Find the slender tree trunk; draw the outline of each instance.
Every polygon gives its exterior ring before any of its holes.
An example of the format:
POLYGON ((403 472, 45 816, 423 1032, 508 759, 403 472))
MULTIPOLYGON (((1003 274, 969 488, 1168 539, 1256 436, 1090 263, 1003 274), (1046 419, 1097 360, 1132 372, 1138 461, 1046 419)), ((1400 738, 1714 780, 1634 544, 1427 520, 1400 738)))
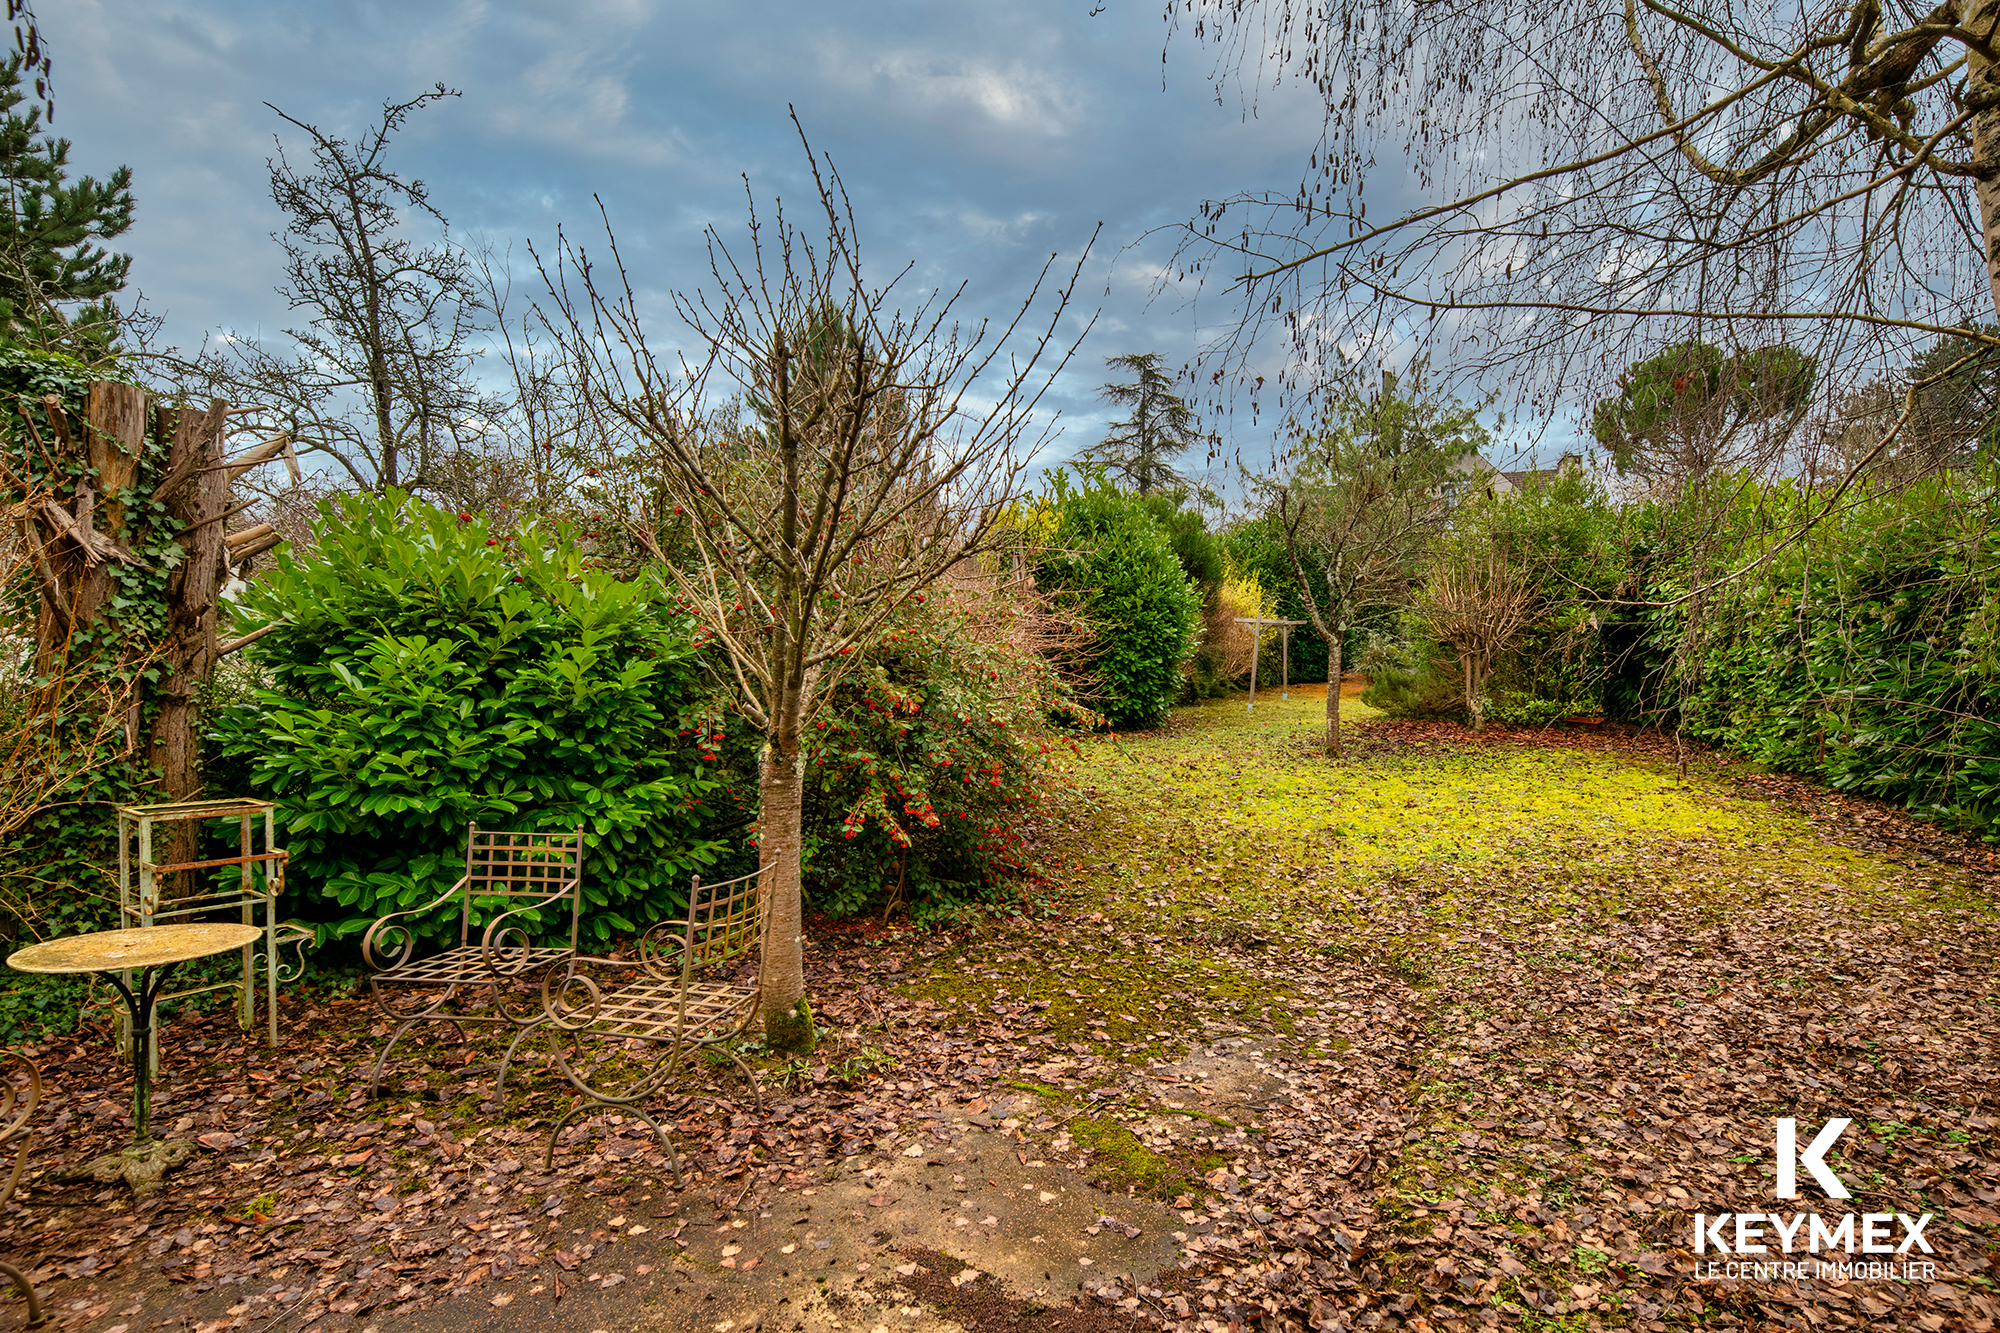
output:
POLYGON ((760 888, 767 896, 765 931, 760 950, 759 979, 767 1047, 805 1054, 814 1048, 814 1026, 805 993, 803 963, 802 864, 803 839, 804 717, 817 686, 816 669, 800 672, 794 656, 799 635, 787 635, 773 656, 784 676, 772 682, 767 739, 760 764, 759 843, 763 881, 760 888))
POLYGON ((795 738, 789 755, 775 742, 766 745, 760 765, 759 849, 764 878, 761 891, 769 895, 760 966, 761 999, 767 1044, 774 1049, 809 1052, 813 1044, 813 1027, 804 989, 802 898, 801 878, 803 754, 795 738))
POLYGON ((1328 640, 1328 678, 1326 704, 1326 753, 1331 759, 1343 758, 1339 711, 1343 670, 1342 653, 1346 624, 1336 624, 1335 632, 1328 640))

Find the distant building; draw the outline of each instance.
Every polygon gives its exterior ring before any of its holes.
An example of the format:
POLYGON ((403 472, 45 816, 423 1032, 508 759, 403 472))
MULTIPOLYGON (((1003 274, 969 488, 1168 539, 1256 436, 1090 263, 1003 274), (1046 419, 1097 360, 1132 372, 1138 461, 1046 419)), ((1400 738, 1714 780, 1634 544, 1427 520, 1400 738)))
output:
POLYGON ((1506 471, 1496 468, 1481 454, 1469 454, 1458 460, 1451 470, 1467 479, 1462 490, 1462 499, 1481 493, 1493 496, 1501 496, 1524 490, 1537 483, 1550 482, 1567 473, 1581 471, 1583 464, 1582 455, 1573 452, 1563 454, 1555 468, 1532 468, 1506 471))

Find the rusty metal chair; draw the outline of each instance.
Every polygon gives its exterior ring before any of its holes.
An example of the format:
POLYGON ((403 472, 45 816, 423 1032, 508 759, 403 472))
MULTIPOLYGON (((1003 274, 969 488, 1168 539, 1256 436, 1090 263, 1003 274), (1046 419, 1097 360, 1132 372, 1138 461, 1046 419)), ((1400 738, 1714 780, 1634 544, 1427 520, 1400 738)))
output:
POLYGON ((382 1071, 399 1040, 419 1023, 450 1022, 464 1037, 467 1024, 506 1025, 516 1030, 500 1063, 499 1088, 504 1091, 507 1069, 520 1042, 544 1020, 532 988, 547 974, 567 974, 576 958, 581 902, 582 827, 563 832, 495 831, 468 828, 465 873, 449 890, 430 903, 385 915, 372 924, 361 942, 373 997, 396 1024, 370 1071, 369 1097, 377 1096, 382 1071), (456 899, 459 907, 458 944, 428 957, 417 957, 418 937, 413 924, 456 899), (567 944, 558 946, 534 946, 530 931, 542 909, 567 910, 567 944), (475 920, 497 908, 505 909, 490 917, 475 940, 475 920), (509 1009, 510 995, 519 1009, 509 1009))
MULTIPOLYGON (((24 1171, 33 1135, 29 1123, 40 1101, 41 1087, 39 1072, 34 1064, 18 1052, 9 1052, 4 1058, 6 1069, 0 1080, 0 1153, 12 1153, 13 1160, 0 1187, 0 1207, 11 1201, 24 1171)), ((0 1262, 0 1277, 11 1283, 24 1296, 28 1309, 27 1329, 40 1328, 48 1322, 48 1316, 43 1313, 38 1294, 26 1275, 10 1263, 0 1262)))
POLYGON ((678 1182, 682 1176, 678 1154, 646 1104, 658 1093, 726 1063, 735 1065, 760 1108, 761 1096, 753 1071, 732 1046, 758 1015, 762 977, 741 977, 762 943, 768 920, 768 895, 761 886, 776 861, 757 872, 711 885, 693 876, 686 919, 658 923, 641 938, 636 962, 610 965, 636 969, 639 975, 606 990, 582 968, 544 979, 543 1005, 549 1061, 582 1096, 551 1129, 544 1161, 552 1167, 555 1147, 564 1129, 593 1104, 636 1116, 650 1127, 667 1154, 678 1182))

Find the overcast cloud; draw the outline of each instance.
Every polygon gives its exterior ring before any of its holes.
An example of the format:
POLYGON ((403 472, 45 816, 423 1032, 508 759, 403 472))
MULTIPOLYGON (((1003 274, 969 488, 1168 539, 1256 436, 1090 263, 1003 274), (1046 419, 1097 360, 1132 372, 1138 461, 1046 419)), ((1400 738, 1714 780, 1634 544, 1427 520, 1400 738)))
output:
MULTIPOLYGON (((223 330, 272 332, 290 319, 274 290, 281 264, 264 163, 280 130, 289 146, 300 140, 263 102, 331 130, 356 132, 382 104, 444 81, 464 97, 421 112, 398 143, 396 163, 424 180, 461 239, 514 247, 595 226, 594 193, 602 198, 640 281, 656 292, 699 284, 706 274, 701 228, 741 236, 745 174, 757 196, 810 201, 803 158, 786 115, 794 105, 816 147, 833 158, 854 197, 865 249, 880 275, 912 262, 918 287, 969 281, 970 310, 987 316, 1009 313, 1051 252, 1074 258, 1100 221, 1104 228, 1082 290, 1077 324, 1101 307, 1097 325, 1053 396, 1065 428, 1058 455, 1094 442, 1107 418, 1096 398, 1106 356, 1154 349, 1178 366, 1197 346, 1196 313, 1181 299, 1152 300, 1153 277, 1172 245, 1145 232, 1189 217, 1203 198, 1292 181, 1319 131, 1319 105, 1290 87, 1265 95, 1253 119, 1232 99, 1218 106, 1201 52, 1178 44, 1163 67, 1158 3, 1031 0, 1013 4, 667 3, 645 0, 179 4, 157 0, 69 0, 40 7, 56 60, 57 129, 74 140, 78 170, 133 167, 139 220, 120 245, 135 255, 134 282, 184 347, 223 330)), ((1268 426, 1218 423, 1247 459, 1268 453, 1268 426)))

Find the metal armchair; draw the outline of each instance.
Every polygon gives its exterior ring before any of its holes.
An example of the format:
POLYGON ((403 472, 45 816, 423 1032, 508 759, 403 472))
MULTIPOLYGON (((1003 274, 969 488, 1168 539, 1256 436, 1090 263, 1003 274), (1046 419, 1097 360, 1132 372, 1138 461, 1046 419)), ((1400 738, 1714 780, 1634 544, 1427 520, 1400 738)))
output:
POLYGON ((774 861, 755 873, 710 885, 693 876, 686 919, 658 923, 641 938, 636 962, 622 965, 639 974, 606 990, 583 969, 547 974, 543 984, 544 1029, 551 1063, 582 1096, 552 1127, 545 1156, 549 1164, 562 1131, 593 1104, 635 1115, 654 1130, 679 1180, 682 1172, 673 1145, 646 1105, 656 1094, 724 1064, 733 1064, 758 1106, 762 1099, 752 1070, 732 1046, 756 1017, 761 996, 761 975, 745 980, 739 976, 760 949, 768 920, 768 895, 762 884, 774 861))
POLYGON ((544 1020, 530 988, 546 974, 567 973, 576 955, 580 916, 582 830, 544 832, 483 830, 475 824, 468 828, 465 873, 448 891, 429 903, 385 915, 371 925, 362 942, 363 960, 370 970, 371 993, 396 1024, 373 1065, 368 1095, 377 1095, 383 1069, 400 1038, 421 1023, 451 1022, 463 1036, 467 1024, 500 1024, 516 1029, 500 1067, 500 1087, 519 1041, 544 1020), (419 956, 415 923, 457 900, 460 918, 457 944, 433 955, 419 956), (532 915, 547 909, 568 913, 567 944, 556 946, 532 944, 532 915), (487 918, 475 937, 476 919, 501 908, 487 918))

